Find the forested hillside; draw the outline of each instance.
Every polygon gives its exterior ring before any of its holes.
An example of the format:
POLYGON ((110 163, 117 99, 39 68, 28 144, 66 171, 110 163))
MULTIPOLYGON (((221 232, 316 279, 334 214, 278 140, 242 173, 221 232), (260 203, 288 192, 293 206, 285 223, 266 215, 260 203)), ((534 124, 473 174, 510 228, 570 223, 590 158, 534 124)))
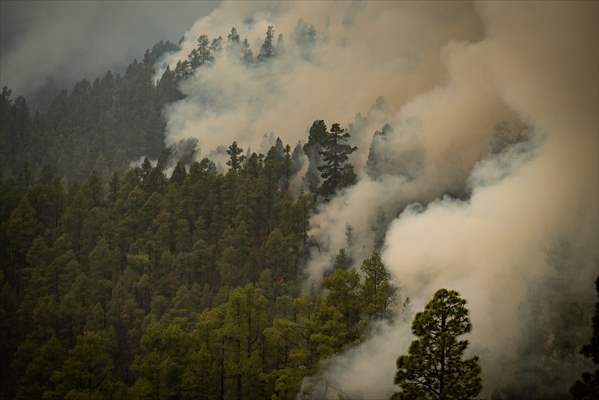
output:
POLYGON ((303 378, 317 372, 318 362, 363 340, 369 321, 391 317, 390 307, 398 299, 378 252, 362 263, 362 273, 352 269, 350 255, 343 250, 331 263, 335 269, 323 282, 326 293, 315 287, 305 291, 303 269, 311 246, 319 245, 308 238, 309 220, 317 204, 356 180, 347 156, 356 149, 346 143, 350 136, 336 123, 329 132, 324 121, 314 121, 305 146, 292 150, 278 139, 266 154, 246 153, 235 142, 227 148, 227 171, 219 170, 210 159, 177 161, 175 148, 164 148, 161 106, 182 96, 176 89, 177 75, 186 68, 195 68, 209 61, 193 61, 196 54, 211 55, 204 36, 186 64, 179 64, 173 74, 168 69, 155 85, 152 81, 154 62, 170 44, 157 44, 141 63, 133 62, 123 79, 110 73, 90 86, 85 80, 77 84, 71 94, 61 93, 44 114, 29 115, 24 98, 10 99, 10 90, 3 90, 3 130, 8 151, 2 158, 6 171, 23 165, 2 181, 2 360, 2 385, 6 398, 27 399, 96 398, 183 399, 295 398, 303 378), (311 165, 310 192, 291 193, 291 181, 303 165, 299 154, 305 152, 311 165), (142 154, 159 156, 154 166, 146 157, 141 166, 101 175, 142 154), (176 165, 167 178, 166 167, 176 165))
POLYGON ((147 160, 142 166, 106 179, 93 172, 82 185, 63 186, 61 179, 48 167, 32 182, 24 171, 16 178, 2 181, 3 226, 2 355, 2 379, 8 398, 78 398, 84 394, 97 398, 294 398, 303 377, 314 372, 318 361, 362 340, 369 320, 388 317, 395 291, 377 253, 363 263, 363 277, 351 269, 343 252, 334 262, 337 269, 325 280, 326 295, 318 291, 301 297, 302 269, 310 243, 306 232, 315 197, 305 193, 294 198, 288 191, 291 156, 281 145, 273 147, 266 156, 253 153, 247 159, 240 157, 241 149, 230 145, 230 170, 221 174, 208 159, 190 164, 188 173, 180 162, 167 180, 161 162, 153 168, 147 160))
MULTIPOLYGON (((530 400, 595 399, 599 394, 599 302, 599 270, 596 149, 599 139, 596 115, 597 94, 587 89, 599 81, 599 56, 574 44, 595 36, 597 4, 531 3, 509 7, 502 2, 226 2, 212 5, 176 43, 162 40, 146 51, 142 59, 119 60, 116 68, 93 79, 76 79, 70 89, 48 85, 27 98, 5 86, 0 95, 0 400, 142 400, 416 400, 530 400)), ((98 15, 91 2, 81 15, 98 15)))
POLYGON ((3 176, 15 175, 26 162, 37 175, 45 164, 55 168, 61 176, 81 182, 94 170, 105 172, 126 168, 131 161, 146 156, 156 159, 164 148, 165 126, 162 110, 165 105, 179 98, 175 83, 168 74, 157 83, 152 82, 157 60, 167 52, 178 48, 170 42, 158 42, 151 50, 147 50, 141 62, 134 60, 127 68, 123 76, 109 72, 91 81, 81 80, 70 90, 62 90, 50 101, 47 110, 31 110, 25 97, 13 95, 9 88, 4 87, 0 96, 0 170, 3 176))

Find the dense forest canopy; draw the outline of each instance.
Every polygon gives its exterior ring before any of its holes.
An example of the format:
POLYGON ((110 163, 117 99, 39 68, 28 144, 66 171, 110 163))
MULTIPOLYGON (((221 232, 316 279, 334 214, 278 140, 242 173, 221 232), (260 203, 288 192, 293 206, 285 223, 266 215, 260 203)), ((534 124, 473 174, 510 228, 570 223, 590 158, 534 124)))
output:
POLYGON ((390 308, 397 296, 377 252, 364 262, 362 276, 340 258, 324 283, 327 292, 301 296, 302 268, 310 242, 307 233, 315 197, 309 193, 293 197, 288 190, 292 161, 288 147, 273 146, 266 156, 253 153, 246 159, 239 156, 241 148, 230 145, 230 169, 222 174, 208 158, 191 164, 188 170, 179 162, 169 178, 164 176, 162 162, 152 167, 147 158, 141 166, 103 180, 95 171, 82 183, 66 187, 52 169, 46 168, 36 180, 3 180, 4 214, 3 260, 3 359, 12 361, 3 365, 3 381, 7 396, 19 398, 75 398, 86 395, 101 398, 294 398, 303 377, 315 372, 318 361, 364 339, 368 321, 391 317, 390 308))
MULTIPOLYGON (((6 323, 2 358, 7 360, 1 375, 9 398, 216 398, 295 398, 304 377, 315 373, 319 362, 365 339, 369 321, 392 318, 391 307, 399 298, 377 251, 364 261, 361 274, 350 267, 349 255, 343 251, 332 261, 335 270, 322 282, 326 291, 315 290, 302 294, 303 268, 311 245, 307 229, 317 203, 356 182, 347 155, 356 149, 344 143, 351 137, 336 122, 329 131, 324 121, 314 121, 321 139, 310 138, 309 163, 320 172, 313 179, 312 191, 292 194, 290 182, 302 167, 304 149, 300 145, 293 151, 278 138, 266 154, 247 153, 234 142, 227 148, 226 172, 206 158, 193 162, 196 141, 165 147, 161 109, 164 105, 183 98, 176 85, 203 65, 214 62, 214 52, 220 51, 220 39, 201 37, 187 59, 153 83, 154 65, 163 53, 178 48, 169 42, 160 42, 147 52, 141 63, 134 61, 123 78, 110 72, 90 86, 85 80, 76 84, 71 93, 62 92, 53 100, 46 113, 29 114, 24 97, 13 100, 9 89, 3 89, 4 135, 11 151, 2 158, 8 176, 3 182, 3 309, 6 323), (138 167, 127 168, 127 162, 144 154, 159 159, 153 165, 146 156, 138 167), (69 138, 61 135, 67 125, 73 126, 69 138), (63 152, 55 150, 62 142, 63 152)), ((273 55, 271 26, 257 59, 248 59, 240 46, 242 62, 262 62, 273 55)), ((228 46, 241 45, 235 28, 231 29, 228 46)))
POLYGON ((587 89, 598 83, 599 51, 578 44, 597 28, 597 4, 497 4, 388 2, 262 4, 225 2, 193 25, 177 43, 161 40, 119 73, 113 70, 64 88, 49 79, 47 88, 27 97, 4 86, 0 98, 0 399, 478 399, 594 399, 599 392, 597 305, 592 283, 599 274, 599 230, 596 155, 598 93, 587 89), (565 39, 555 39, 557 23, 566 25, 565 39))

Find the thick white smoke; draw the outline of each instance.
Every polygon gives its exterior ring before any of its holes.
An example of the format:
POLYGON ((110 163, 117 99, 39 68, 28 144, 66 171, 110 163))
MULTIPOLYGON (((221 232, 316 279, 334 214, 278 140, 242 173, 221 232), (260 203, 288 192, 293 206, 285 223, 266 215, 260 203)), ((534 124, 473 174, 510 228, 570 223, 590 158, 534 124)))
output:
MULTIPOLYGON (((275 25, 275 35, 284 34, 284 53, 269 64, 248 68, 224 52, 211 67, 198 69, 195 76, 183 83, 181 89, 188 97, 167 110, 169 139, 173 141, 195 136, 204 155, 218 146, 237 140, 242 146, 257 149, 264 134, 273 133, 292 145, 307 138, 307 131, 313 120, 323 119, 329 123, 338 122, 347 127, 357 113, 367 111, 381 95, 392 110, 398 110, 400 105, 416 94, 429 89, 442 81, 445 72, 440 63, 440 49, 447 41, 479 37, 480 25, 471 7, 466 3, 439 4, 435 6, 427 4, 379 2, 375 3, 347 2, 299 2, 295 3, 225 2, 209 16, 201 19, 186 33, 181 51, 170 58, 171 66, 188 55, 201 33, 213 38, 220 36, 225 38, 234 25, 243 39, 247 37, 255 56, 259 51, 268 25, 275 25), (295 34, 300 22, 315 27, 317 44, 306 49, 295 45, 295 34)), ((362 129, 363 136, 355 135, 353 139, 362 153, 357 158, 364 161, 373 131, 362 129)))
MULTIPOLYGON (((561 237, 578 244, 577 262, 560 272, 560 277, 578 290, 566 293, 584 301, 592 291, 592 278, 599 273, 597 247, 598 207, 599 5, 591 2, 472 3, 442 2, 350 2, 246 3, 224 3, 209 16, 201 19, 187 32, 182 51, 170 59, 171 64, 186 56, 199 34, 224 37, 233 25, 257 52, 268 24, 285 35, 285 53, 271 63, 249 69, 224 54, 212 67, 201 68, 181 86, 187 98, 167 109, 169 140, 196 137, 204 155, 235 140, 245 148, 258 149, 265 133, 273 132, 289 144, 305 139, 311 122, 317 118, 352 126, 352 141, 360 148, 353 160, 359 172, 360 182, 321 207, 311 221, 311 235, 322 245, 319 253, 313 254, 307 267, 311 285, 319 282, 337 251, 346 246, 346 226, 354 229, 350 251, 357 263, 373 249, 376 219, 394 220, 387 231, 383 257, 403 295, 411 298, 413 310, 419 310, 439 287, 457 289, 468 301, 473 323, 472 350, 481 356, 486 396, 514 378, 504 368, 522 357, 518 350, 533 329, 525 315, 533 298, 543 294, 529 290, 556 270, 548 261, 547 250, 561 237), (388 121, 395 130, 384 140, 385 159, 403 163, 400 171, 388 167, 376 180, 363 173, 373 132, 388 121), (317 43, 308 55, 292 42, 299 19, 317 29, 317 43), (525 126, 524 139, 493 150, 499 123, 525 126), (380 95, 386 99, 382 108, 375 106, 380 95)), ((395 360, 410 344, 409 324, 400 318, 392 325, 382 325, 363 345, 328 361, 322 374, 305 386, 317 397, 325 396, 317 382, 326 381, 351 396, 371 399, 386 398, 394 391, 395 360)))
MULTIPOLYGON (((466 61, 450 71, 450 76, 474 73, 463 82, 451 81, 445 88, 426 94, 403 108, 421 108, 423 134, 431 139, 426 154, 442 154, 450 149, 455 156, 467 158, 471 151, 479 151, 485 132, 476 128, 476 121, 482 119, 490 122, 498 118, 492 105, 485 114, 475 107, 465 107, 461 111, 452 106, 463 89, 480 100, 495 97, 511 109, 534 130, 533 136, 539 143, 529 151, 513 149, 476 165, 470 180, 475 186, 468 202, 445 199, 429 203, 424 212, 408 209, 390 226, 383 258, 415 308, 419 310, 439 287, 457 289, 469 302, 474 329, 472 336, 473 349, 481 355, 487 396, 513 377, 503 367, 519 361, 518 345, 532 330, 521 310, 529 307, 532 296, 529 288, 553 270, 547 259, 547 248, 559 235, 577 243, 583 255, 559 279, 568 280, 578 288, 574 302, 591 293, 593 279, 599 272, 597 263, 598 145, 598 14, 597 3, 522 3, 521 4, 487 3, 477 5, 486 27, 486 38, 474 45, 451 49, 453 56, 466 61), (476 71, 485 71, 487 85, 468 86, 476 76, 476 71), (428 123, 445 127, 437 132, 426 127, 428 123), (439 103, 447 107, 434 108, 439 103)), ((404 325, 389 326, 361 347, 339 357, 329 369, 328 379, 349 394, 362 394, 369 398, 385 398, 393 392, 392 380, 396 356, 406 351, 410 340, 404 325)), ((553 381, 544 396, 558 395, 565 389, 553 381)), ((528 384, 526 376, 520 376, 520 385, 528 384)))

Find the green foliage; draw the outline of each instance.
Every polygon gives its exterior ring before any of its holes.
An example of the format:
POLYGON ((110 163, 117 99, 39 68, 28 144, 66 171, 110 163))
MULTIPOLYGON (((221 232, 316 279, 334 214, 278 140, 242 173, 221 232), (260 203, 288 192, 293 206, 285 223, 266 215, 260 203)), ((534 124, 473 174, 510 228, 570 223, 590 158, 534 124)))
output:
POLYGON ((55 385, 53 383, 52 378, 55 373, 61 369, 64 361, 65 351, 62 345, 56 336, 52 336, 44 346, 39 351, 38 355, 29 363, 25 372, 20 381, 16 399, 49 398, 53 397, 55 385))
POLYGON ((93 169, 81 185, 71 181, 66 192, 50 168, 37 177, 24 167, 17 186, 12 179, 0 182, 7 189, 1 203, 0 235, 9 239, 0 248, 5 264, 0 278, 3 339, 0 349, 8 367, 0 369, 3 388, 8 398, 119 398, 160 399, 265 398, 290 399, 298 392, 303 377, 316 372, 319 361, 362 341, 369 314, 365 287, 358 273, 349 269, 349 262, 325 279, 325 290, 316 297, 299 298, 302 267, 309 252, 308 224, 315 205, 312 194, 291 194, 290 180, 300 167, 280 138, 266 155, 251 154, 246 158, 235 142, 229 147, 230 169, 221 174, 208 159, 186 165, 179 161, 169 180, 163 174, 171 156, 165 151, 155 166, 146 158, 140 167, 107 176, 93 169))
POLYGON ((7 222, 7 231, 10 232, 10 245, 14 249, 16 257, 24 258, 27 250, 38 233, 39 229, 35 211, 32 206, 28 196, 24 196, 16 208, 11 214, 7 222))
POLYGON ((230 160, 226 162, 228 166, 230 166, 232 171, 236 173, 240 170, 241 164, 242 159, 238 156, 244 151, 236 145, 238 144, 234 141, 229 147, 227 150, 227 154, 230 156, 230 160))
POLYGON ((320 183, 320 175, 318 168, 322 163, 321 157, 320 153, 326 142, 328 133, 326 123, 322 120, 315 120, 309 130, 308 142, 303 146, 303 150, 309 161, 309 166, 304 179, 310 192, 316 194, 320 183))
POLYGON ((361 270, 364 276, 364 282, 361 292, 361 298, 365 305, 366 312, 370 318, 391 318, 392 315, 390 307, 394 301, 397 289, 391 282, 391 277, 384 265, 378 252, 375 251, 370 257, 364 260, 361 266, 361 270))
POLYGON ((86 331, 77 338, 77 342, 74 348, 70 350, 61 370, 53 374, 52 379, 56 384, 56 393, 52 396, 61 395, 57 398, 74 399, 102 399, 108 397, 113 389, 113 363, 109 353, 107 341, 95 332, 86 331))
POLYGON ((393 395, 391 399, 474 399, 482 389, 480 374, 481 370, 478 364, 478 357, 463 359, 464 352, 468 345, 468 341, 458 339, 463 335, 470 332, 472 327, 468 315, 468 311, 465 306, 466 302, 457 292, 444 289, 440 289, 435 294, 433 298, 426 306, 424 311, 417 314, 414 319, 412 326, 412 331, 417 338, 410 346, 408 354, 400 356, 397 361, 398 370, 394 381, 400 388, 400 392, 393 395))
POLYGON ((321 173, 323 182, 318 192, 326 199, 330 199, 335 194, 337 190, 347 187, 356 183, 357 178, 353 170, 353 166, 347 162, 349 157, 357 148, 347 143, 350 136, 338 123, 334 123, 330 131, 327 135, 320 152, 324 164, 317 168, 321 173))

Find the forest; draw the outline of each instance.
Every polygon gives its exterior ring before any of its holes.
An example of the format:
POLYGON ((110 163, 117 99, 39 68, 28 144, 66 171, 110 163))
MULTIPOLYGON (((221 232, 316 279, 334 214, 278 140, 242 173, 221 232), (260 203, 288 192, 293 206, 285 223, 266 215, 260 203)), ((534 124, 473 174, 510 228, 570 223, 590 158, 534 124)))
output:
MULTIPOLYGON (((189 32, 177 44, 162 39, 121 71, 109 71, 92 80, 82 79, 66 89, 49 82, 34 94, 20 95, 3 86, 0 103, 0 399, 59 399, 252 400, 335 399, 344 400, 561 399, 590 400, 599 397, 599 274, 592 225, 589 243, 555 234, 541 246, 545 269, 516 278, 515 297, 522 286, 531 295, 515 305, 516 319, 523 322, 521 341, 513 345, 514 357, 488 353, 509 351, 495 343, 480 345, 489 328, 481 313, 492 319, 476 288, 464 291, 466 268, 448 261, 456 276, 438 280, 432 275, 439 258, 428 254, 407 273, 393 264, 403 250, 402 267, 429 237, 434 248, 440 230, 448 233, 447 242, 435 246, 451 248, 450 236, 461 236, 443 213, 474 205, 480 193, 534 160, 543 144, 530 121, 502 110, 470 164, 458 168, 449 152, 409 148, 412 129, 421 126, 411 117, 398 122, 386 116, 387 101, 378 96, 369 112, 352 120, 326 112, 302 122, 300 140, 281 131, 259 131, 260 147, 239 132, 223 135, 215 150, 198 137, 173 134, 176 118, 198 103, 193 118, 217 119, 239 105, 227 105, 229 91, 213 91, 211 74, 222 73, 242 89, 279 93, 280 73, 301 74, 293 68, 318 68, 318 46, 352 47, 352 43, 328 39, 313 25, 298 19, 289 35, 277 34, 274 24, 263 25, 258 47, 240 33, 249 21, 229 29, 223 37, 189 32), (425 165, 452 159, 447 179, 432 174, 433 189, 418 187, 420 176, 430 172, 425 165), (439 225, 420 225, 411 238, 393 236, 412 221, 437 211, 431 218, 439 225), (230 77, 238 68, 259 82, 278 82, 265 90, 230 77), (383 375, 385 387, 372 391, 356 377, 362 373, 376 384, 383 375), (375 205, 370 212, 361 197, 371 189, 375 205), (416 194, 389 191, 395 185, 422 190, 416 194), (375 365, 382 350, 395 364, 375 365), (398 335, 402 344, 390 346, 398 335), (582 270, 578 279, 570 271, 582 270), (367 222, 356 219, 363 212, 367 222)), ((478 282, 503 284, 505 263, 478 282)), ((256 101, 277 107, 252 92, 243 108, 256 101)), ((498 306, 498 326, 513 319, 498 306)), ((465 230, 476 223, 468 220, 456 226, 465 230)), ((491 301, 510 303, 503 293, 491 301)), ((519 237, 506 241, 517 249, 519 237)), ((485 247, 491 257, 498 244, 485 247)), ((469 159, 465 150, 456 160, 469 159)))
MULTIPOLYGON (((347 144, 349 136, 336 122, 329 131, 323 120, 313 122, 306 144, 293 150, 278 138, 267 154, 246 154, 234 141, 227 149, 226 172, 206 158, 192 162, 195 143, 188 144, 185 156, 164 145, 164 126, 159 109, 166 102, 180 98, 175 85, 187 63, 165 72, 157 85, 152 84, 153 62, 173 44, 160 42, 147 52, 142 62, 133 61, 122 78, 109 72, 101 79, 77 82, 70 94, 61 91, 44 112, 30 115, 24 98, 11 99, 9 88, 2 91, 3 148, 12 150, 2 158, 6 170, 22 165, 2 181, 2 309, 3 321, 2 360, 2 380, 6 398, 25 399, 131 398, 146 399, 206 399, 253 398, 294 399, 303 378, 316 372, 319 361, 362 341, 371 320, 392 317, 390 308, 399 298, 377 251, 362 263, 361 272, 348 268, 352 262, 343 250, 332 261, 334 268, 322 284, 325 290, 302 291, 302 271, 311 243, 307 229, 317 201, 323 201, 356 180, 346 156, 356 149, 347 144), (298 152, 306 153, 315 166, 309 192, 292 195, 289 182, 301 167, 298 152), (138 168, 118 168, 125 161, 139 156, 133 150, 159 158, 153 166, 147 157, 138 168), (168 179, 164 169, 176 162, 168 179)), ((195 69, 207 60, 195 62, 194 55, 212 52, 203 36, 189 58, 195 69)), ((233 28, 228 40, 238 42, 233 28)))

